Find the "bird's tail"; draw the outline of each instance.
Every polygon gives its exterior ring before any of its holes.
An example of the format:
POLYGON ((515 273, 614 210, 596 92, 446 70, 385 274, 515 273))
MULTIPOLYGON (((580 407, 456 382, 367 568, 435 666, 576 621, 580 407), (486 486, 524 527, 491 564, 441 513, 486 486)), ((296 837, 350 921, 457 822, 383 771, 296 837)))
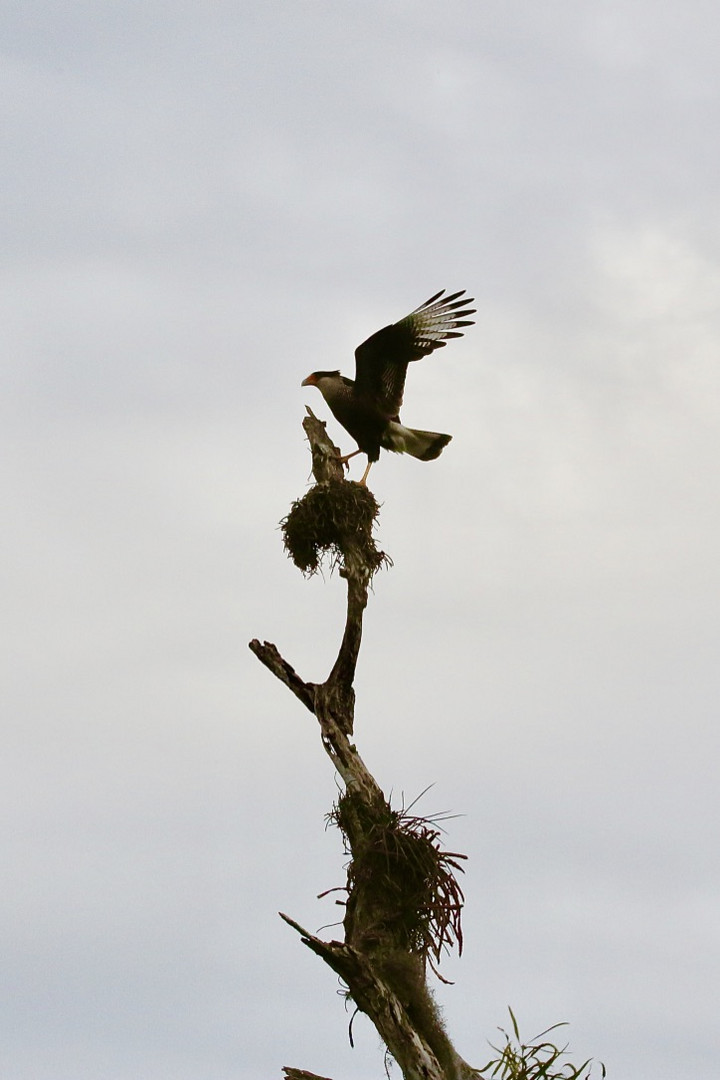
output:
POLYGON ((449 435, 408 428, 395 421, 390 421, 382 444, 386 449, 400 453, 407 453, 416 458, 425 461, 432 460, 438 457, 446 445, 450 442, 452 437, 449 435))

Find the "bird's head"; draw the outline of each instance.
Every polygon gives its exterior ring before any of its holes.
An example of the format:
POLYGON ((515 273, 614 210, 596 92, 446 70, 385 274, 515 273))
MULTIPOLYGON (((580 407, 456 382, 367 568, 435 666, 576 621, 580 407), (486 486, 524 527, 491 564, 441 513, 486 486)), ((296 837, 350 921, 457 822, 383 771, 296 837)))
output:
POLYGON ((324 384, 327 386, 327 382, 338 382, 340 379, 340 372, 313 372, 307 379, 303 379, 299 386, 304 387, 315 387, 322 392, 324 384))
POLYGON ((316 386, 320 389, 322 380, 328 379, 334 381, 338 380, 340 377, 340 370, 335 371, 316 371, 305 378, 301 384, 303 386, 316 386))

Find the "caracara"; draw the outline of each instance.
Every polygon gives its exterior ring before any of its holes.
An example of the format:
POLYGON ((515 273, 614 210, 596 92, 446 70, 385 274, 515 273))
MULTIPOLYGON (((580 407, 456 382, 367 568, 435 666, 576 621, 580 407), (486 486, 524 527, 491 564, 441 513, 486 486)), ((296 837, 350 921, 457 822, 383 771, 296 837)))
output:
POLYGON ((372 463, 378 460, 381 448, 399 453, 405 453, 424 461, 436 459, 451 439, 450 435, 409 428, 401 424, 399 416, 408 364, 445 345, 447 340, 463 336, 459 328, 474 324, 468 317, 476 311, 465 306, 474 300, 464 295, 465 289, 445 297, 442 290, 404 318, 379 330, 355 350, 356 381, 341 375, 339 371, 317 371, 308 376, 301 385, 317 386, 334 416, 356 442, 359 449, 343 457, 343 463, 359 453, 367 454, 368 464, 360 483, 365 484, 372 463))

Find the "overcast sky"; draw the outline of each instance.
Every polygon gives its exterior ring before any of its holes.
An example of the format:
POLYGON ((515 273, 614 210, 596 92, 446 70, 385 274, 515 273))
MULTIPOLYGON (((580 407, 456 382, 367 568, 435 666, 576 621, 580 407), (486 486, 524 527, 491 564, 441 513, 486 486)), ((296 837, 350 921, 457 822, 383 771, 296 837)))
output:
MULTIPOLYGON (((280 908, 314 931, 342 913, 318 892, 344 883, 341 839, 323 823, 338 791, 313 718, 247 651, 250 637, 272 639, 305 679, 325 679, 341 636, 345 584, 335 576, 305 581, 284 556, 277 524, 308 486, 309 458, 301 427, 305 403, 327 416, 320 395, 299 383, 314 368, 353 370, 354 346, 440 289, 469 289, 479 311, 465 337, 411 369, 402 417, 407 424, 453 433, 453 442, 433 464, 385 454, 370 476, 382 509, 378 540, 395 564, 374 581, 357 678, 356 739, 365 761, 398 805, 434 784, 417 809, 462 814, 448 824, 447 847, 467 853, 464 957, 445 966, 455 986, 437 988, 451 1036, 465 1059, 482 1065, 511 1004, 526 1036, 565 1020, 574 1058, 599 1057, 613 1080, 717 1080, 720 1055, 719 665, 720 237, 720 8, 710 0, 549 0, 203 3, 4 0, 2 7, 2 305, 3 707, 0 1072, 8 1080, 277 1080, 285 1063, 343 1080, 383 1077, 382 1047, 367 1019, 355 1019, 353 1051, 335 977, 276 916, 280 908)), ((353 443, 331 424, 344 451, 353 443)))

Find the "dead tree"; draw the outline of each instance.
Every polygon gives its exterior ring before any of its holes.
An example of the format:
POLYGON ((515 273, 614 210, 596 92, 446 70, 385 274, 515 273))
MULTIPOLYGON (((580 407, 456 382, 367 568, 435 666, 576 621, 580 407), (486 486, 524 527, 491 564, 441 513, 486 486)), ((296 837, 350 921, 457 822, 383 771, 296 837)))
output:
MULTIPOLYGON (((310 443, 315 484, 302 499, 297 501, 282 524, 285 546, 296 564, 305 574, 317 570, 321 556, 327 555, 347 584, 347 616, 340 650, 328 678, 322 683, 305 682, 272 643, 253 640, 249 647, 267 668, 287 686, 319 721, 322 744, 345 787, 329 817, 342 832, 350 860, 347 871, 347 899, 344 921, 344 941, 322 941, 286 915, 280 916, 301 935, 301 940, 339 976, 356 1007, 370 1018, 406 1080, 469 1080, 480 1075, 457 1054, 444 1028, 426 980, 427 966, 433 968, 448 947, 463 948, 460 917, 464 898, 456 877, 464 856, 441 850, 437 822, 392 807, 362 760, 353 741, 355 695, 353 683, 361 640, 363 615, 373 574, 391 561, 376 546, 372 532, 380 508, 369 489, 345 480, 339 453, 326 434, 325 427, 309 410, 303 424, 310 443)), ((301 1069, 284 1068, 287 1080, 325 1080, 301 1069)))

